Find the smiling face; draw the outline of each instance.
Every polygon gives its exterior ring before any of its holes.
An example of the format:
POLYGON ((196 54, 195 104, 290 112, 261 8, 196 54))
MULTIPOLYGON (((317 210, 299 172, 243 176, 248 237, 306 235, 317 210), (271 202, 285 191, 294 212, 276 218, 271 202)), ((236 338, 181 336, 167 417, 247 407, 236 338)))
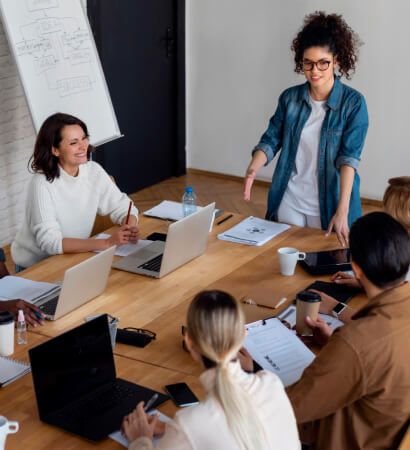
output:
POLYGON ((334 82, 334 73, 336 66, 336 59, 333 54, 329 52, 328 48, 324 47, 310 47, 304 51, 303 56, 302 65, 304 74, 312 89, 317 90, 327 90, 330 92, 334 82))
POLYGON ((61 131, 61 141, 58 147, 52 147, 52 154, 58 158, 60 166, 68 173, 73 176, 77 175, 79 166, 87 162, 87 150, 89 146, 89 142, 88 137, 80 125, 65 125, 61 131))

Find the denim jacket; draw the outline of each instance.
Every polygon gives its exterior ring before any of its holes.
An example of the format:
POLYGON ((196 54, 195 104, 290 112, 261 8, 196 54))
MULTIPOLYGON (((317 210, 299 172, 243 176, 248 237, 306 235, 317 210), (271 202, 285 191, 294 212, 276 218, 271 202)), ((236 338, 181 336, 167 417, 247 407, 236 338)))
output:
MULTIPOLYGON (((352 88, 341 83, 339 79, 335 77, 334 85, 326 103, 327 109, 320 136, 318 161, 311 162, 318 165, 319 203, 322 229, 326 229, 338 206, 340 187, 340 166, 345 165, 352 166, 355 170, 353 186, 350 201, 348 217, 349 227, 361 214, 361 208, 359 188, 360 180, 357 170, 368 127, 368 115, 364 97, 352 88)), ((281 151, 269 191, 266 218, 270 220, 277 220, 277 212, 285 191, 295 164, 295 160, 302 130, 311 112, 311 108, 309 100, 309 83, 292 87, 284 91, 280 96, 276 112, 270 120, 268 128, 253 152, 260 148, 267 156, 267 165, 281 149, 281 151)))

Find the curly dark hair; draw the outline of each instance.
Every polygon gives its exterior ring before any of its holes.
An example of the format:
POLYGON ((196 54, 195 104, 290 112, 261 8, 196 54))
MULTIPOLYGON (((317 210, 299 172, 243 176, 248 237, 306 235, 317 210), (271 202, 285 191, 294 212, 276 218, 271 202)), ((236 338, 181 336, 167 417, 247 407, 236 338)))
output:
POLYGON ((357 33, 353 31, 345 21, 341 15, 335 14, 327 14, 322 11, 317 11, 305 17, 303 26, 294 39, 292 43, 291 49, 294 53, 295 68, 295 72, 299 73, 303 72, 302 64, 304 51, 309 48, 314 47, 327 47, 332 54, 337 58, 340 76, 345 76, 348 80, 355 71, 358 58, 358 48, 362 43, 357 33))
MULTIPOLYGON (((36 173, 43 173, 46 177, 47 181, 51 182, 60 176, 60 171, 57 157, 52 152, 52 147, 58 148, 62 139, 61 132, 65 126, 74 125, 79 125, 82 129, 87 137, 89 136, 86 124, 81 120, 71 115, 62 113, 57 113, 50 116, 45 120, 40 129, 37 136, 34 148, 34 152, 29 161, 29 168, 36 173)), ((89 145, 87 151, 87 157, 89 160, 91 152, 95 150, 93 146, 89 145)))

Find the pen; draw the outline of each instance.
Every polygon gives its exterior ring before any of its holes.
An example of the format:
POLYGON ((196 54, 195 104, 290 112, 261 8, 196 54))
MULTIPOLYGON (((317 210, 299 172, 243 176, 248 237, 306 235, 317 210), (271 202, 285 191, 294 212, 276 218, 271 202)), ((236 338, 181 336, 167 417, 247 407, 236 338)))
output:
POLYGON ((219 225, 223 223, 229 219, 233 217, 233 214, 231 214, 227 216, 218 222, 217 221, 217 225, 219 225))
POLYGON ((132 201, 130 200, 129 204, 128 211, 126 219, 125 224, 128 225, 131 211, 132 205, 132 201))
POLYGON ((156 393, 153 394, 153 395, 148 401, 144 407, 144 412, 147 412, 153 405, 158 398, 158 394, 156 393))

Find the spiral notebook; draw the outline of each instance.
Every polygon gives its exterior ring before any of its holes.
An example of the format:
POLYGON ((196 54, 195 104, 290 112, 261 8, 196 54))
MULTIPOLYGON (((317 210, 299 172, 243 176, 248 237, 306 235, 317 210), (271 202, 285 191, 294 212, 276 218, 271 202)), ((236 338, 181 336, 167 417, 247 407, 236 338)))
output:
POLYGON ((0 356, 0 387, 6 386, 6 385, 23 376, 31 371, 30 364, 19 361, 6 357, 0 356))

